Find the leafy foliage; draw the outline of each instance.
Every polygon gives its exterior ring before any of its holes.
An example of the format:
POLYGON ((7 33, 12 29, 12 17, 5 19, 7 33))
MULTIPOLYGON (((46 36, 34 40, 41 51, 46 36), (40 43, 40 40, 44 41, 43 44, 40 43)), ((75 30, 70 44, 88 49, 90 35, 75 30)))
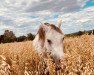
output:
POLYGON ((0 43, 5 43, 16 42, 20 42, 28 40, 33 40, 35 36, 36 35, 31 34, 33 33, 28 33, 27 36, 23 36, 25 35, 17 37, 16 37, 14 33, 12 32, 14 31, 5 30, 4 34, 2 35, 0 35, 0 43))
POLYGON ((27 39, 30 40, 34 40, 35 36, 31 33, 28 33, 27 35, 27 39))

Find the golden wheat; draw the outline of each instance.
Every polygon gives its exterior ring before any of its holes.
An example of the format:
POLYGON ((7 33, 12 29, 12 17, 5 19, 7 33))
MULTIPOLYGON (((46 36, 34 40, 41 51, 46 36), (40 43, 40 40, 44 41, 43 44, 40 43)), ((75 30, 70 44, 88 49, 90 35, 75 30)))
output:
MULTIPOLYGON (((65 55, 63 60, 62 63, 63 70, 59 70, 58 73, 58 75, 94 75, 94 35, 81 35, 83 36, 71 37, 66 37, 64 41, 64 51, 65 55)), ((52 62, 51 58, 48 58, 47 63, 44 62, 43 57, 39 57, 35 50, 34 49, 32 45, 32 41, 27 41, 25 42, 21 42, 17 43, 17 42, 14 43, 0 44, 0 55, 3 55, 7 57, 12 59, 12 67, 13 75, 24 75, 25 72, 26 75, 30 74, 31 75, 45 75, 45 72, 49 72, 48 71, 47 67, 45 70, 45 66, 46 68, 48 64, 50 67, 49 66, 50 71, 49 74, 51 75, 55 75, 55 65, 53 61, 52 62)))

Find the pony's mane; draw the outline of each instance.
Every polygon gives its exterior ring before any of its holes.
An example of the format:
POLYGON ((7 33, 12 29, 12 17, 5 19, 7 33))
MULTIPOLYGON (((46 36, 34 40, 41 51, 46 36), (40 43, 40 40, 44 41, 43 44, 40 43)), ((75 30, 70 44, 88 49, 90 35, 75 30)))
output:
MULTIPOLYGON (((41 40, 45 41, 45 31, 42 27, 41 25, 40 27, 37 34, 39 34, 39 40, 43 39, 41 40)), ((50 26, 51 28, 52 29, 58 32, 59 33, 63 34, 60 28, 56 27, 54 24, 46 23, 48 22, 44 23, 44 25, 50 26)))
POLYGON ((51 26, 52 29, 57 31, 58 32, 62 34, 62 33, 61 29, 57 27, 53 24, 47 23, 48 22, 44 23, 44 25, 51 26))
POLYGON ((39 40, 42 39, 43 39, 44 42, 45 40, 45 32, 42 27, 40 27, 37 34, 39 34, 39 40))

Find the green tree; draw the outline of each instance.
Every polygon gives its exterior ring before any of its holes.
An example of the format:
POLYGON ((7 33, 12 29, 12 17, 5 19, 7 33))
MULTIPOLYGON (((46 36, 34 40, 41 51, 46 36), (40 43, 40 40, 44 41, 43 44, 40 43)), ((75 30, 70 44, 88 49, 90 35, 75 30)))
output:
POLYGON ((14 31, 5 30, 4 35, 2 42, 5 43, 14 42, 16 39, 16 37, 14 33, 12 32, 14 31))
POLYGON ((27 35, 27 39, 30 40, 34 40, 35 37, 36 36, 31 33, 28 33, 27 35))

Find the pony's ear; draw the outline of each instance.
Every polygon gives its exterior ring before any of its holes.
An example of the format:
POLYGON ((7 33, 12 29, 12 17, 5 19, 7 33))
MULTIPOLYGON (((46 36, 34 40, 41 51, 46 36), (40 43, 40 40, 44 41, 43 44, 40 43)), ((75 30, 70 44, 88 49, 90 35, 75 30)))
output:
POLYGON ((33 44, 35 48, 38 52, 39 53, 41 53, 44 47, 45 39, 45 32, 43 28, 42 27, 41 25, 36 36, 34 40, 33 39, 33 44))
POLYGON ((62 24, 62 20, 60 20, 58 26, 58 28, 60 28, 62 24))
POLYGON ((51 27, 49 24, 50 23, 42 23, 41 27, 42 27, 46 34, 48 31, 50 31, 51 27))

